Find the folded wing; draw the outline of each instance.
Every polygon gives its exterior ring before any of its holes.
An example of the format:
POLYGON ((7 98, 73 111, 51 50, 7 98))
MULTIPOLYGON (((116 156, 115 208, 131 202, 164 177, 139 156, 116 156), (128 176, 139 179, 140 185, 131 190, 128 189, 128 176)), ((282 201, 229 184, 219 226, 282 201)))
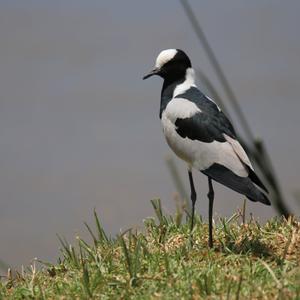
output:
MULTIPOLYGON (((192 116, 187 118, 177 118, 175 124, 177 133, 183 138, 198 142, 199 146, 199 160, 203 159, 203 154, 200 147, 206 148, 205 159, 209 160, 211 156, 210 165, 204 169, 199 170, 216 181, 246 196, 253 201, 258 201, 266 204, 270 204, 268 198, 256 187, 258 186, 267 192, 266 188, 255 173, 251 163, 246 153, 236 138, 234 130, 230 122, 221 111, 215 111, 212 113, 207 113, 202 110, 192 116)), ((194 165, 197 166, 197 161, 194 165)))

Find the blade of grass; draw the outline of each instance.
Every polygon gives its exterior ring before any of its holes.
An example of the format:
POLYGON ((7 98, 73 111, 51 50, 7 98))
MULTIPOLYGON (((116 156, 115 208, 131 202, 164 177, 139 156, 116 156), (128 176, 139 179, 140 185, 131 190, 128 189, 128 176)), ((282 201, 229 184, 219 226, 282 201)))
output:
POLYGON ((161 206, 161 200, 159 199, 153 199, 152 198, 151 203, 154 209, 156 215, 159 221, 160 225, 163 225, 165 223, 164 220, 163 214, 161 206))
POLYGON ((132 265, 130 255, 124 239, 122 236, 119 236, 119 240, 122 247, 126 263, 128 272, 130 276, 130 280, 131 279, 133 278, 132 265))
POLYGON ((106 242, 108 242, 108 238, 99 220, 99 218, 95 209, 94 210, 94 216, 97 228, 98 236, 100 242, 108 243, 106 242))

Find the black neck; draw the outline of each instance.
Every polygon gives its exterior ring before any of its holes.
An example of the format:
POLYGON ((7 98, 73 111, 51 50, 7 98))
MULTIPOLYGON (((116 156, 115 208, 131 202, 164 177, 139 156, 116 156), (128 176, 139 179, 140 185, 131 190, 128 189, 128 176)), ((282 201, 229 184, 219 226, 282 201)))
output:
POLYGON ((166 107, 168 103, 172 100, 174 91, 177 86, 185 81, 186 78, 185 77, 181 77, 180 79, 175 80, 171 80, 165 79, 163 85, 161 92, 161 96, 160 111, 159 117, 161 118, 162 114, 166 107))

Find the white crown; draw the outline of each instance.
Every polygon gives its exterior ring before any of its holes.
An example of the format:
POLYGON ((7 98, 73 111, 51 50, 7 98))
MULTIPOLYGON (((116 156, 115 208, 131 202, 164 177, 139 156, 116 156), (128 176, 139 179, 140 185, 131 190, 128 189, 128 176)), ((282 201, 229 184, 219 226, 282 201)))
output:
POLYGON ((156 60, 155 67, 156 68, 160 68, 168 62, 173 59, 176 54, 177 54, 177 50, 175 49, 168 49, 161 51, 156 60))

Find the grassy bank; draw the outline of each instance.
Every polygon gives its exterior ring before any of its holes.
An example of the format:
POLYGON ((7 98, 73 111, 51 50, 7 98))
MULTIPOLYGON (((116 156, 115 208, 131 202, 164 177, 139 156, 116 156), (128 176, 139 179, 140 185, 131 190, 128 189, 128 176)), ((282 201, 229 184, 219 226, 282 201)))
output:
POLYGON ((241 224, 241 218, 237 213, 229 219, 220 219, 214 227, 215 249, 209 250, 207 246, 208 225, 197 218, 192 240, 189 233, 189 224, 181 224, 181 213, 173 217, 163 215, 159 201, 153 201, 157 218, 145 220, 145 229, 143 233, 130 230, 115 239, 107 237, 101 226, 98 218, 95 213, 96 225, 93 230, 86 224, 93 241, 91 245, 79 238, 75 248, 62 239, 62 256, 56 265, 46 264, 41 272, 36 270, 33 264, 30 271, 3 280, 0 284, 0 299, 86 299, 90 298, 101 299, 294 299, 300 299, 300 223, 295 220, 272 219, 262 226, 252 220, 245 224, 241 224))

